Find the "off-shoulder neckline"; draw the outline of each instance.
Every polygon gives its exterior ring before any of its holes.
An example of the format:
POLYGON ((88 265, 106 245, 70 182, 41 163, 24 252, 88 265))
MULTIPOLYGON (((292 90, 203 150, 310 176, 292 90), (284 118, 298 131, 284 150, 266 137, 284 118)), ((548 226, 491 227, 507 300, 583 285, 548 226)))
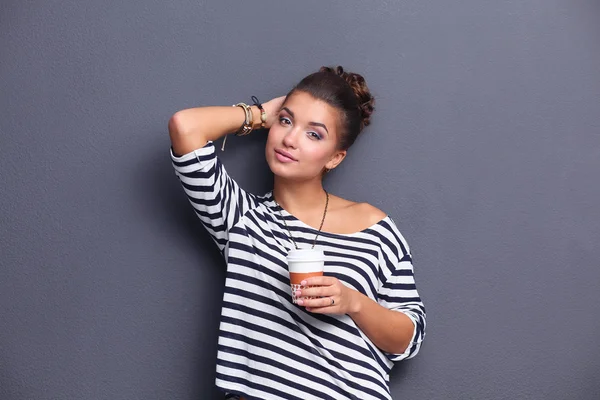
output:
MULTIPOLYGON (((298 225, 305 229, 308 229, 316 233, 319 229, 314 228, 287 211, 276 203, 273 196, 272 191, 270 191, 263 196, 268 202, 267 207, 271 209, 272 211, 277 213, 281 212, 284 218, 291 219, 298 225)), ((322 235, 344 237, 355 237, 363 234, 386 222, 389 222, 390 217, 387 213, 383 218, 371 225, 359 231, 350 233, 340 233, 324 231, 320 231, 322 235)))

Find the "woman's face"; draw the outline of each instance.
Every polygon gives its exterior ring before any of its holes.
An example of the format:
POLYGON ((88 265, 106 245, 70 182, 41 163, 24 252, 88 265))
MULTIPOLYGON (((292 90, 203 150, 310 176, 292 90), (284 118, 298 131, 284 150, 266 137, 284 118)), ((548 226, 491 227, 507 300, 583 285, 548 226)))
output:
POLYGON ((321 177, 324 169, 333 169, 341 162, 346 155, 346 151, 338 150, 339 119, 337 110, 326 103, 313 97, 305 92, 298 91, 289 96, 283 106, 278 118, 271 127, 269 133, 265 151, 267 163, 274 174, 288 179, 301 180, 308 180, 321 177))

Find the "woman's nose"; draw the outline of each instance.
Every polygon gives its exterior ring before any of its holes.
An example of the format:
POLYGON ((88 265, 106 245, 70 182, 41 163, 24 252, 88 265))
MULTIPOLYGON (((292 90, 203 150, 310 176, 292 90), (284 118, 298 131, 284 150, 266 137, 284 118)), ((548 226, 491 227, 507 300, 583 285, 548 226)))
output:
POLYGON ((283 144, 287 147, 296 148, 297 146, 297 142, 298 138, 299 130, 294 128, 295 129, 291 129, 284 137, 283 140, 283 144))

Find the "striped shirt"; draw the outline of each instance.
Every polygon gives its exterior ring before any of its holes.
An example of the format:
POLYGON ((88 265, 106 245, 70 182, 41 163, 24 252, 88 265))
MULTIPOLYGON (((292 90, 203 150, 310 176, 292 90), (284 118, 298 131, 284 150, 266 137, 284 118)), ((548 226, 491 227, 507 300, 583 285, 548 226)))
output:
POLYGON ((400 354, 387 353, 377 348, 348 315, 313 314, 292 302, 286 255, 293 245, 283 222, 284 218, 299 247, 311 247, 317 231, 277 205, 271 192, 259 197, 246 192, 229 176, 216 154, 214 144, 210 142, 203 147, 182 156, 171 155, 174 169, 193 208, 226 260, 227 270, 219 332, 216 374, 216 385, 226 392, 242 395, 248 399, 334 399, 391 399, 389 388, 389 374, 395 362, 415 356, 420 348, 425 329, 425 310, 415 285, 411 255, 408 245, 389 216, 362 231, 350 234, 320 233, 315 248, 321 248, 325 255, 325 275, 332 276, 387 308, 407 315, 415 325, 412 341, 405 352, 400 354))

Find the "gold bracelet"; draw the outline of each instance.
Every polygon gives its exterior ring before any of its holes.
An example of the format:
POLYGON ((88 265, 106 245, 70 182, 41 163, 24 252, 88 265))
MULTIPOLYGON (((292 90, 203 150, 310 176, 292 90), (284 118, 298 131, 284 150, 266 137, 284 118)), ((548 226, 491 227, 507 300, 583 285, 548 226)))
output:
POLYGON ((253 129, 253 116, 252 112, 250 108, 247 104, 243 103, 238 103, 232 106, 235 107, 240 107, 244 110, 245 118, 244 122, 240 128, 235 134, 238 136, 244 136, 249 134, 253 129))
MULTIPOLYGON (((253 128, 253 115, 249 105, 243 103, 239 103, 231 106, 234 107, 241 107, 244 111, 245 116, 244 121, 242 125, 235 134, 237 136, 245 136, 252 132, 253 128)), ((221 151, 225 151, 225 145, 227 140, 227 136, 225 136, 222 144, 221 151)))

